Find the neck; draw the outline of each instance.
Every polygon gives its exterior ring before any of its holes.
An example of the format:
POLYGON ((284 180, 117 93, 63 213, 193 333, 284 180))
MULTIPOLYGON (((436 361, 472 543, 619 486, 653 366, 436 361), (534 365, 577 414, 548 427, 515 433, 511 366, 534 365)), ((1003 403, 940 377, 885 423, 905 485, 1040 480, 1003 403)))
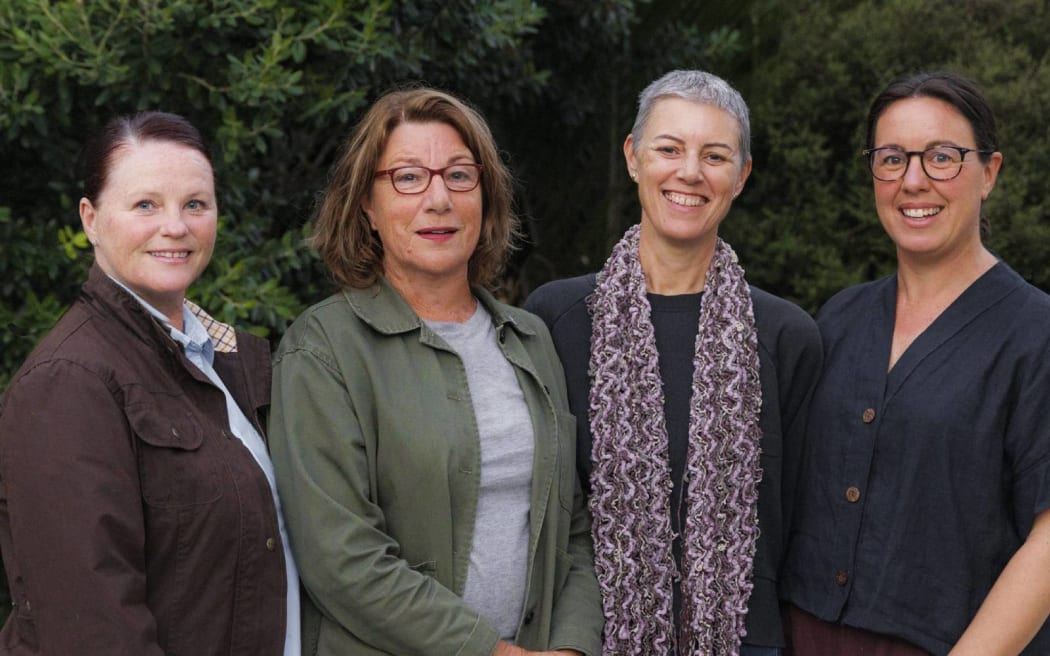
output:
POLYGON ((464 277, 410 280, 395 274, 387 276, 388 281, 401 295, 417 315, 422 319, 431 321, 460 323, 469 320, 476 310, 477 302, 471 291, 468 280, 464 277))
POLYGON ((643 221, 639 243, 639 257, 642 269, 645 274, 647 292, 663 295, 676 295, 696 293, 704 290, 708 271, 714 252, 718 234, 713 233, 700 242, 674 243, 658 239, 643 221))
POLYGON ((919 303, 946 298, 954 299, 976 280, 995 265, 997 260, 979 241, 976 246, 946 258, 928 259, 898 252, 898 299, 908 303, 919 303))

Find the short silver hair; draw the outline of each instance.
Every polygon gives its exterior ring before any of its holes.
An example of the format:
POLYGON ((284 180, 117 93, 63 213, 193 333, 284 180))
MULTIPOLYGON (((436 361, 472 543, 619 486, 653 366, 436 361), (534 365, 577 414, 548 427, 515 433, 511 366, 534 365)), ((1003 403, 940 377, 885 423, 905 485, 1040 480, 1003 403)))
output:
POLYGON ((740 93, 722 78, 702 70, 674 70, 664 75, 647 86, 639 95, 638 110, 632 130, 633 150, 637 151, 640 145, 643 131, 658 100, 669 97, 674 97, 714 106, 730 113, 737 121, 739 128, 739 147, 743 156, 742 161, 751 160, 750 139, 749 108, 740 93))

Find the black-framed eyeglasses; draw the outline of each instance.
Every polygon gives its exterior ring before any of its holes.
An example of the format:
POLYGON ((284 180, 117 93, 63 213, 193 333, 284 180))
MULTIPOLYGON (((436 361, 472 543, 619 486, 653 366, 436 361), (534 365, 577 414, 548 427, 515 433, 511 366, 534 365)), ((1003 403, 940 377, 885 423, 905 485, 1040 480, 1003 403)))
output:
POLYGON ((866 157, 873 176, 880 181, 895 181, 903 178, 913 156, 919 156, 920 163, 924 172, 931 180, 946 181, 956 178, 960 174, 967 153, 975 152, 981 155, 989 155, 993 152, 955 146, 943 145, 929 148, 923 151, 905 151, 893 146, 864 149, 861 153, 866 157))
POLYGON ((458 192, 466 192, 474 190, 480 182, 483 165, 475 163, 457 163, 438 169, 432 169, 421 166, 405 166, 376 171, 375 178, 388 174, 395 190, 402 194, 419 194, 425 192, 429 187, 434 175, 441 176, 448 190, 458 192))

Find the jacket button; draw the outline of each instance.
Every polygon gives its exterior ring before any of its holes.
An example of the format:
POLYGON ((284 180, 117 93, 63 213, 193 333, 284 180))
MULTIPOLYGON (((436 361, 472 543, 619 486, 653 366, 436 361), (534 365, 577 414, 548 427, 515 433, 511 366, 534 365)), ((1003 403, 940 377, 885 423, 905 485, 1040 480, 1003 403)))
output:
POLYGON ((861 495, 860 491, 857 487, 851 486, 846 491, 846 499, 851 503, 856 503, 860 499, 861 495))
POLYGON ((531 624, 534 618, 535 614, 534 610, 529 610, 524 617, 523 622, 526 625, 531 624))
POLYGON ((875 410, 872 408, 868 408, 863 411, 862 416, 862 420, 865 424, 869 424, 873 422, 875 418, 876 414, 875 410))
POLYGON ((848 573, 844 570, 839 570, 835 576, 835 583, 839 586, 845 586, 848 581, 848 573))
POLYGON ((276 542, 274 538, 271 537, 266 540, 266 549, 271 552, 275 550, 276 546, 276 542))

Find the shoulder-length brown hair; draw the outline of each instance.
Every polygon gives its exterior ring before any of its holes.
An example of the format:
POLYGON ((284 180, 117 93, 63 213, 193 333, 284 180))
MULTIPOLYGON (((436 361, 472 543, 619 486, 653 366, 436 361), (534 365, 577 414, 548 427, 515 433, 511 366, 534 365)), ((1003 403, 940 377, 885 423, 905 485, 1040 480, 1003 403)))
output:
POLYGON ((512 210, 512 177, 502 162, 487 124, 477 111, 449 94, 429 88, 416 88, 390 92, 378 99, 353 130, 331 174, 316 217, 311 244, 318 251, 330 274, 341 287, 363 288, 372 285, 383 270, 383 246, 377 233, 373 231, 362 208, 363 201, 370 195, 380 158, 394 129, 403 123, 441 122, 455 128, 481 167, 483 211, 481 231, 478 244, 469 262, 469 279, 471 283, 491 288, 501 272, 519 233, 519 222, 512 210))

